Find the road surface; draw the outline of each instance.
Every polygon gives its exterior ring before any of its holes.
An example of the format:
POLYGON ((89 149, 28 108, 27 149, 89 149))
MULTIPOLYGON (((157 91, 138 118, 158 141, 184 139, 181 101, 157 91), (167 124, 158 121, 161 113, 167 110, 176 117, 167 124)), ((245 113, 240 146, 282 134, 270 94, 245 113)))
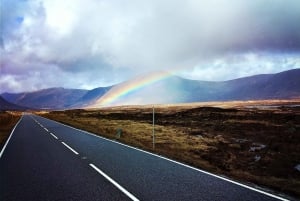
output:
POLYGON ((248 201, 259 200, 263 201, 280 200, 285 200, 284 198, 226 179, 163 157, 159 156, 103 138, 94 135, 35 115, 24 115, 16 126, 0 155, 0 201, 29 200, 33 201, 78 200, 82 201, 105 200, 178 200, 182 201, 203 200, 231 200, 248 201))

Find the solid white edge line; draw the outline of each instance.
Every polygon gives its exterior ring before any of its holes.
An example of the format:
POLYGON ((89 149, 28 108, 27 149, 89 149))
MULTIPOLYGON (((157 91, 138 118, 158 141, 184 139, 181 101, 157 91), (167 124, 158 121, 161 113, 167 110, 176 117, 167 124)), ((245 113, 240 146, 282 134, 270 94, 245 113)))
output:
POLYGON ((0 158, 1 158, 3 154, 5 149, 9 142, 15 130, 15 129, 19 123, 20 123, 23 117, 23 115, 22 115, 18 122, 16 124, 11 132, 9 137, 3 147, 0 153, 0 158))
POLYGON ((138 199, 124 188, 119 184, 115 181, 102 171, 93 164, 91 162, 89 165, 94 169, 100 174, 104 177, 115 186, 126 195, 131 199, 135 201, 139 201, 139 199, 138 199))
POLYGON ((60 142, 64 145, 70 150, 77 155, 79 154, 79 153, 75 151, 75 150, 65 143, 64 142, 60 142))
POLYGON ((58 137, 52 133, 50 132, 51 135, 56 139, 58 139, 58 137))
POLYGON ((257 192, 283 201, 289 201, 288 199, 280 197, 264 191, 246 185, 229 179, 212 173, 196 168, 180 162, 152 153, 135 147, 128 145, 112 140, 106 138, 80 129, 76 128, 73 127, 56 121, 39 116, 39 117, 58 123, 62 125, 73 129, 90 135, 118 144, 129 148, 134 149, 141 152, 146 153, 150 155, 158 157, 169 161, 183 166, 189 168, 203 173, 226 181, 237 185, 257 192))

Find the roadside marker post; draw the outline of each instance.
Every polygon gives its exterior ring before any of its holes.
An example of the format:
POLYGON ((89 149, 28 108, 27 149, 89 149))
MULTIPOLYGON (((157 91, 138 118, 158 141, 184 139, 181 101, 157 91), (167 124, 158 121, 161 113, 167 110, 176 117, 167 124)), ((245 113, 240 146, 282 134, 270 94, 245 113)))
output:
POLYGON ((118 128, 116 134, 116 139, 120 139, 122 134, 122 129, 120 128, 118 128))
POLYGON ((153 110, 152 109, 153 115, 153 133, 152 131, 153 139, 153 149, 155 149, 155 115, 154 104, 152 108, 153 110))

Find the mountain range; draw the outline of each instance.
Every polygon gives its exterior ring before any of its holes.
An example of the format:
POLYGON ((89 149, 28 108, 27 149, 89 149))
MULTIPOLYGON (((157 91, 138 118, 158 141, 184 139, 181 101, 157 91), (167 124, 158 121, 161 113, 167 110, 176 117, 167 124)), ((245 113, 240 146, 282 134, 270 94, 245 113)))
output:
MULTIPOLYGON (((166 76, 164 79, 160 79, 140 87, 127 93, 120 91, 120 95, 112 94, 113 98, 109 105, 144 104, 149 104, 153 103, 157 104, 170 103, 198 102, 205 101, 222 101, 245 100, 280 99, 285 99, 300 98, 300 69, 295 69, 273 74, 263 74, 226 81, 217 82, 193 80, 186 79, 173 75, 166 76)), ((116 85, 107 87, 101 87, 90 90, 57 88, 50 88, 32 92, 14 93, 2 93, 0 99, 0 109, 28 108, 47 109, 54 110, 76 108, 106 106, 98 104, 100 99, 105 96, 110 96, 115 87, 127 89, 132 83, 128 81, 116 85)), ((147 79, 146 75, 143 79, 147 79)))
POLYGON ((53 88, 47 88, 49 89, 45 89, 37 91, 32 92, 12 93, 5 93, 1 94, 1 97, 5 99, 5 100, 14 104, 31 108, 44 109, 60 109, 67 108, 74 104, 89 91, 87 90, 75 89, 53 88))
POLYGON ((11 103, 7 101, 3 98, 0 95, 0 111, 7 110, 23 111, 29 109, 29 108, 24 107, 11 103))

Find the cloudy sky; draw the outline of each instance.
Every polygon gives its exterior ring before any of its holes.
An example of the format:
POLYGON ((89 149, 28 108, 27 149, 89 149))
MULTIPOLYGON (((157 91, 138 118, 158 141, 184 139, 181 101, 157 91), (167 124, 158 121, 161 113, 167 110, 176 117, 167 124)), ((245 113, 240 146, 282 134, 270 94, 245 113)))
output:
POLYGON ((204 80, 226 80, 239 77, 263 73, 273 73, 300 67, 300 0, 253 0, 249 1, 231 0, 119 0, 0 0, 0 93, 7 91, 11 92, 30 91, 43 88, 60 86, 68 88, 83 88, 90 89, 95 87, 111 85, 146 73, 159 70, 170 71, 185 78, 204 80))

